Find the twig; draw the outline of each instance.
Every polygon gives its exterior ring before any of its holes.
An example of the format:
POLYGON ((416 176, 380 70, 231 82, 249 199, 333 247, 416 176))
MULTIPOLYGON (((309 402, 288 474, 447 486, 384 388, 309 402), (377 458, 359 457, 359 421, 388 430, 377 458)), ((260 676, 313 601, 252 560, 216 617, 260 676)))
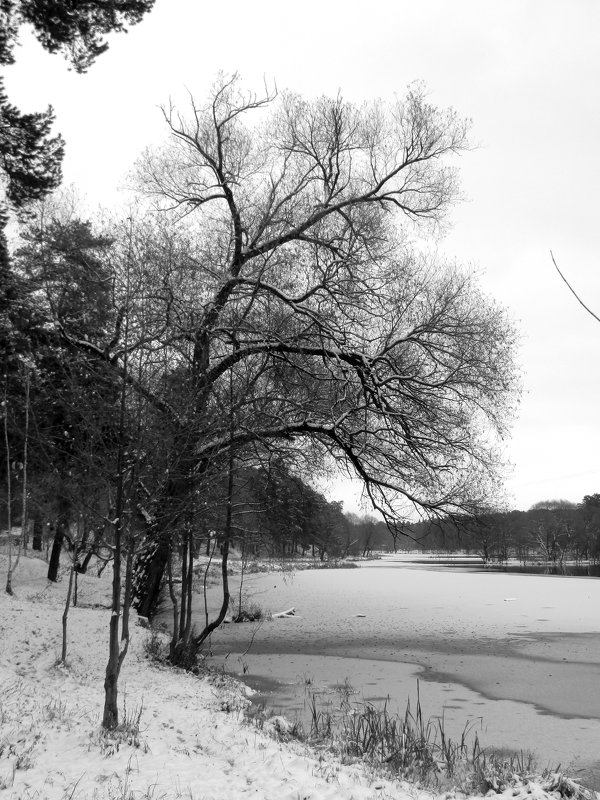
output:
POLYGON ((255 638, 257 634, 261 628, 264 621, 265 620, 261 620, 253 632, 249 643, 247 647, 240 657, 246 656, 250 650, 254 642, 255 638))
POLYGON ((553 254, 550 250, 550 254, 554 265, 558 273, 569 289, 574 296, 580 304, 596 321, 600 322, 600 317, 597 316, 581 299, 567 280, 559 268, 553 254))

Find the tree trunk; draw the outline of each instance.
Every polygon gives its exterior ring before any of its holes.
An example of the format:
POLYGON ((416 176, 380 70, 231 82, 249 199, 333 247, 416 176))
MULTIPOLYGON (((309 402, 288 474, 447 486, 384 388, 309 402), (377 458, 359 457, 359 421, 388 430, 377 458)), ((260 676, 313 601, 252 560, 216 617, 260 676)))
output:
POLYGON ((135 589, 136 599, 134 605, 139 615, 151 618, 158 604, 163 577, 169 556, 169 539, 167 531, 163 531, 154 550, 136 565, 136 571, 141 572, 141 579, 135 589))
POLYGON ((222 563, 221 568, 223 592, 223 599, 220 611, 216 619, 205 627, 201 634, 194 638, 194 644, 198 649, 202 644, 214 630, 220 626, 224 619, 229 606, 230 598, 227 569, 228 564, 229 542, 229 535, 226 533, 222 551, 222 563))
MULTIPOLYGON (((116 469, 117 479, 115 505, 113 570, 111 616, 109 627, 109 655, 106 668, 104 687, 105 693, 102 727, 109 730, 115 729, 119 725, 118 706, 118 680, 121 668, 129 647, 129 604, 131 600, 133 564, 133 545, 131 533, 127 536, 126 544, 127 548, 125 585, 125 595, 122 607, 121 600, 122 578, 122 553, 125 536, 129 529, 129 519, 126 523, 127 507, 125 484, 127 468, 125 454, 126 443, 125 430, 126 406, 126 379, 128 367, 127 355, 124 362, 124 377, 120 389, 119 416, 119 444, 116 469), (121 641, 119 641, 119 626, 121 615, 123 621, 121 641)), ((124 342, 127 342, 129 318, 127 314, 125 318, 124 342)))
POLYGON ((102 727, 108 730, 112 730, 117 727, 119 721, 118 714, 118 673, 119 651, 119 638, 118 634, 119 624, 119 615, 113 612, 111 618, 109 629, 109 657, 106 669, 104 686, 105 694, 102 727))
POLYGON ((69 513, 67 508, 63 506, 59 514, 56 525, 49 565, 47 579, 55 583, 58 579, 58 572, 60 564, 60 556, 62 547, 69 521, 69 513))
POLYGON ((21 540, 22 550, 26 551, 28 547, 28 507, 27 498, 28 484, 27 480, 28 472, 28 447, 29 425, 30 387, 30 380, 29 367, 26 368, 25 426, 24 433, 23 457, 22 486, 21 532, 21 540))
POLYGON ((179 619, 177 594, 174 587, 172 572, 172 557, 170 552, 167 564, 167 570, 169 594, 171 599, 173 612, 173 627, 172 636, 170 644, 170 657, 173 661, 175 654, 177 645, 179 641, 179 619))
POLYGON ((182 532, 182 539, 181 566, 181 584, 180 615, 179 626, 180 638, 183 638, 185 630, 187 611, 187 602, 188 598, 187 585, 189 580, 188 569, 188 545, 186 535, 187 532, 182 532))
POLYGON ((211 566, 214 555, 216 548, 217 541, 215 536, 213 540, 212 550, 207 554, 209 558, 204 571, 203 582, 203 598, 204 604, 205 626, 208 626, 209 622, 208 612, 207 595, 207 583, 208 573, 211 566))
MULTIPOLYGON (((80 574, 86 574, 91 558, 97 553, 97 549, 103 534, 102 530, 99 528, 95 530, 93 540, 82 561, 78 557, 76 565, 76 572, 80 574)), ((79 548, 79 552, 80 554, 86 549, 89 536, 89 529, 87 523, 84 523, 84 539, 79 548)))
POLYGON ((43 551, 43 523, 41 515, 39 511, 36 511, 34 517, 33 526, 32 549, 39 552, 43 551))
MULTIPOLYGON (((130 638, 129 627, 130 610, 132 590, 133 564, 133 542, 130 541, 127 552, 125 576, 125 585, 123 601, 122 616, 121 643, 128 642, 130 638)), ((131 539, 131 532, 129 538, 131 539)))
POLYGON ((189 641, 192 629, 192 610, 193 588, 193 580, 194 576, 193 567, 193 536, 190 529, 188 534, 189 558, 188 556, 189 570, 189 578, 187 588, 187 610, 185 622, 184 638, 187 643, 189 641))
POLYGON ((61 663, 65 665, 67 654, 67 642, 68 620, 68 616, 71 600, 75 571, 72 565, 70 572, 68 589, 62 619, 62 640, 61 663))
POLYGON ((213 631, 220 626, 224 619, 229 607, 230 595, 227 570, 229 549, 233 524, 233 503, 234 481, 234 457, 233 446, 231 446, 229 456, 228 485, 228 497, 226 513, 226 519, 224 535, 222 546, 222 559, 221 566, 223 595, 223 599, 220 611, 216 619, 211 623, 207 625, 200 635, 194 638, 194 644, 197 650, 213 631))
POLYGON ((4 411, 4 423, 3 427, 4 435, 5 452, 6 468, 6 491, 7 521, 8 543, 8 569, 5 590, 7 594, 13 595, 12 584, 12 524, 11 507, 12 503, 11 490, 11 460, 8 431, 8 379, 5 373, 5 385, 3 409, 4 411))
POLYGON ((112 591, 111 616, 109 627, 109 656, 106 668, 104 685, 105 695, 102 726, 106 729, 111 730, 117 727, 119 721, 118 716, 118 680, 120 668, 119 649, 119 624, 121 613, 121 550, 123 515, 123 483, 121 452, 119 455, 116 512, 112 591))

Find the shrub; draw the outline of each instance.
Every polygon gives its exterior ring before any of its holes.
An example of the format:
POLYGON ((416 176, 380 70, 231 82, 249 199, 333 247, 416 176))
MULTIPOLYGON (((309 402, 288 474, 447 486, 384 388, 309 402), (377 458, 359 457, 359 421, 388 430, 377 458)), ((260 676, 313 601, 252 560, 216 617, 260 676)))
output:
POLYGON ((250 602, 245 598, 240 605, 237 614, 232 617, 232 623, 253 622, 264 620, 270 618, 270 615, 266 614, 262 607, 258 604, 254 602, 250 602))
POLYGON ((117 753, 123 745, 141 749, 145 752, 149 752, 147 742, 142 738, 140 723, 144 708, 143 701, 131 711, 127 710, 125 695, 123 701, 122 722, 112 730, 101 729, 96 737, 92 737, 100 747, 102 754, 108 757, 117 753))
POLYGON ((156 630, 151 630, 143 643, 144 654, 152 661, 162 663, 166 662, 168 655, 168 648, 163 635, 156 630))

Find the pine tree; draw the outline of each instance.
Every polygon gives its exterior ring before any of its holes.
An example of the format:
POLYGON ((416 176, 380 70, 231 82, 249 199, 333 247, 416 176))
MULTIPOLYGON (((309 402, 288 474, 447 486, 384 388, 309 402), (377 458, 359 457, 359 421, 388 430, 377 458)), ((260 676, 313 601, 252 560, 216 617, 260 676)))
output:
POLYGON ((17 271, 27 292, 22 299, 23 312, 17 328, 27 340, 35 367, 36 378, 32 401, 36 424, 36 438, 31 447, 32 470, 36 470, 45 493, 53 499, 45 504, 51 506, 56 520, 48 578, 56 581, 62 545, 73 517, 73 498, 85 495, 89 505, 93 505, 94 486, 98 482, 81 454, 97 447, 111 449, 114 439, 114 426, 106 409, 116 402, 116 380, 99 353, 74 351, 69 343, 73 338, 101 344, 108 335, 106 327, 114 323, 114 311, 111 307, 112 279, 102 255, 112 243, 107 238, 96 236, 87 222, 76 219, 67 223, 51 222, 47 225, 33 226, 24 234, 25 244, 15 255, 17 271))
MULTIPOLYGON (((110 32, 126 31, 126 26, 139 22, 145 13, 152 8, 155 0, 111 0, 110 4, 102 0, 0 0, 0 66, 14 63, 14 48, 21 25, 26 23, 32 26, 38 39, 48 52, 63 52, 77 72, 85 72, 99 55, 106 51, 108 45, 103 37, 110 32)), ((64 142, 60 135, 52 136, 50 132, 55 117, 51 106, 45 112, 23 113, 9 102, 0 77, 0 185, 4 184, 4 196, 0 196, 0 251, 6 256, 6 206, 21 214, 31 201, 41 199, 60 184, 64 142)))
POLYGON ((67 0, 0 0, 0 63, 7 64, 14 62, 14 46, 20 25, 24 23, 31 24, 38 39, 46 50, 52 53, 63 52, 77 72, 83 72, 109 47, 103 37, 108 33, 125 31, 127 25, 137 24, 154 5, 154 0, 67 0))
POLYGON ((50 106, 46 112, 23 114, 13 105, 9 103, 1 81, 0 82, 0 165, 6 178, 6 199, 15 209, 20 210, 32 201, 40 199, 59 185, 61 180, 61 166, 64 150, 64 143, 60 135, 50 136, 50 130, 54 120, 54 114, 50 106))

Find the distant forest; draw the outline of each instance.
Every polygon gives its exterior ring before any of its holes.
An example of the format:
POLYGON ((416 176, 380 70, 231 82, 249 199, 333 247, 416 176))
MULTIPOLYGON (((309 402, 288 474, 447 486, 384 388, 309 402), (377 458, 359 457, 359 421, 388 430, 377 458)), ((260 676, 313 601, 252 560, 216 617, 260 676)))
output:
MULTIPOLYGON (((504 562, 512 558, 522 562, 543 561, 558 564, 568 561, 600 561, 600 493, 585 496, 580 504, 562 500, 540 501, 527 511, 495 511, 473 516, 458 516, 422 521, 392 532, 384 522, 366 514, 343 513, 343 503, 329 500, 278 460, 261 468, 248 468, 237 471, 233 493, 235 500, 231 513, 232 546, 248 561, 258 558, 287 559, 308 556, 321 560, 371 556, 375 553, 421 549, 447 554, 461 552, 478 555, 486 562, 504 562)), ((55 517, 50 473, 37 492, 30 488, 30 514, 27 526, 26 547, 45 552, 49 560, 53 549, 58 560, 57 534, 76 561, 78 571, 85 571, 92 555, 101 556, 110 537, 111 516, 99 514, 92 496, 81 495, 66 530, 55 517)), ((211 555, 220 544, 219 534, 226 522, 228 488, 224 477, 202 501, 203 513, 193 536, 192 556, 211 555)), ((17 483, 12 500, 12 524, 20 527, 20 498, 17 483)), ((140 504, 137 515, 140 532, 147 522, 144 508, 140 504)), ((6 514, 2 514, 0 527, 6 528, 6 514)))
MULTIPOLYGON (((420 523, 412 528, 412 535, 428 549, 451 553, 459 551, 480 555, 484 562, 505 562, 512 557, 522 562, 543 561, 558 564, 568 561, 598 561, 600 557, 600 494, 585 495, 580 504, 562 500, 540 501, 527 511, 490 512, 471 517, 446 518, 440 521, 420 523)), ((413 543, 404 541, 399 545, 411 547, 413 543)))

